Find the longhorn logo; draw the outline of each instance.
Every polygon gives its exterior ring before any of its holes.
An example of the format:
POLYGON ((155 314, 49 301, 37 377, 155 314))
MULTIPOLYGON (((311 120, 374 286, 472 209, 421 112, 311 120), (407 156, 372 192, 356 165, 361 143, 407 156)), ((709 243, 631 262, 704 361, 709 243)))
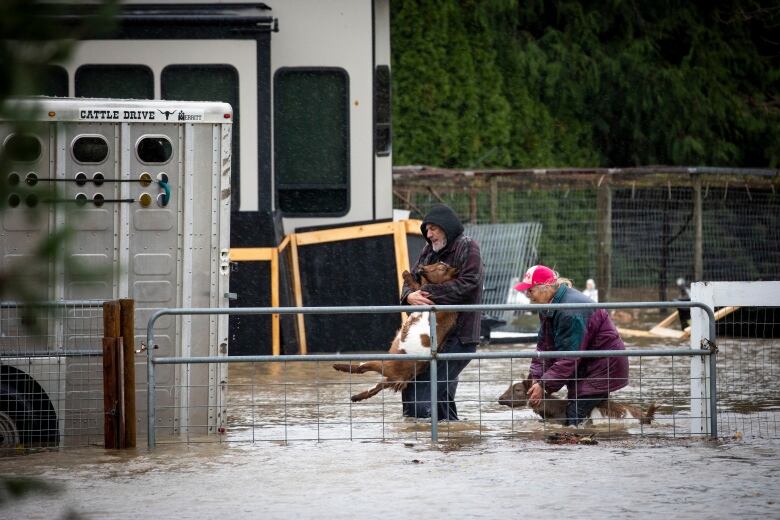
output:
POLYGON ((165 116, 166 120, 169 120, 169 117, 177 112, 176 110, 172 111, 163 111, 158 109, 159 112, 165 116))

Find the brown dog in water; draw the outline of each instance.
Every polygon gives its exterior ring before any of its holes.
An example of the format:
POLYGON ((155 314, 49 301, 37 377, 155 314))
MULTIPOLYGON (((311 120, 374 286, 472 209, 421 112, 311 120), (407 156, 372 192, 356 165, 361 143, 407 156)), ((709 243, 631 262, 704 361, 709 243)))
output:
MULTIPOLYGON (((532 385, 532 380, 527 376, 523 381, 512 384, 498 399, 499 404, 515 408, 528 406, 545 420, 561 423, 565 422, 568 399, 563 399, 546 394, 540 403, 535 406, 530 406, 527 393, 532 385)), ((594 408, 589 418, 591 422, 595 419, 604 420, 623 420, 632 419, 637 420, 642 424, 650 424, 653 419, 658 407, 653 402, 645 412, 639 407, 634 405, 618 403, 607 399, 594 408)))
MULTIPOLYGON (((366 391, 353 395, 350 399, 355 402, 369 398, 386 388, 391 388, 397 392, 403 390, 411 380, 427 366, 428 362, 418 361, 389 361, 370 361, 356 365, 344 363, 333 364, 333 368, 340 371, 351 373, 379 372, 385 378, 374 387, 366 391)), ((392 354, 428 354, 431 346, 429 312, 413 312, 407 318, 397 333, 388 352, 392 354)), ((459 270, 443 262, 421 266, 420 276, 424 284, 438 284, 452 279, 459 270)), ((456 323, 458 312, 436 312, 436 327, 437 345, 440 347, 456 323)), ((407 270, 402 274, 406 283, 414 290, 418 290, 421 286, 407 270)))

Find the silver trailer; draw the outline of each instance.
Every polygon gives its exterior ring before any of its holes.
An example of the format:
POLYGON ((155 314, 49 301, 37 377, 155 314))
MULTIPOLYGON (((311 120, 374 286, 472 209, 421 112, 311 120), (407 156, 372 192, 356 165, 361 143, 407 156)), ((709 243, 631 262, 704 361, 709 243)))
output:
MULTIPOLYGON (((10 122, 0 122, 0 142, 12 163, 6 181, 10 189, 5 211, 0 212, 0 257, 5 268, 30 259, 41 240, 67 228, 73 231, 70 249, 53 260, 47 273, 30 272, 29 284, 45 284, 48 300, 61 302, 62 311, 45 320, 44 331, 28 332, 20 325, 21 315, 12 304, 5 304, 0 319, 0 357, 4 366, 0 404, 14 402, 14 409, 35 407, 55 412, 61 444, 69 409, 84 423, 102 427, 102 406, 84 406, 83 399, 96 400, 101 393, 102 367, 90 358, 101 352, 91 336, 96 320, 79 320, 90 301, 129 298, 135 300, 136 345, 143 343, 148 317, 158 309, 172 307, 228 307, 232 109, 227 103, 133 100, 29 98, 17 101, 17 109, 31 114, 29 130, 16 134, 10 122), (29 397, 30 378, 38 384, 35 398, 29 397), (82 416, 85 409, 94 409, 98 419, 82 416), (89 374, 74 379, 72 373, 89 374), (51 406, 42 402, 41 391, 51 406)), ((222 382, 228 376, 220 366, 179 368, 158 372, 158 426, 171 432, 206 433, 216 431, 223 420, 222 382), (187 416, 178 413, 191 408, 187 416)), ((161 320, 155 330, 157 355, 210 356, 227 355, 228 325, 227 316, 200 321, 185 318, 161 320)), ((11 441, 33 435, 28 424, 14 427, 15 411, 0 409, 0 430, 11 441)), ((145 353, 136 356, 137 417, 145 417, 145 353)), ((50 418, 29 423, 50 425, 50 418)), ((147 425, 139 424, 139 435, 147 425)))

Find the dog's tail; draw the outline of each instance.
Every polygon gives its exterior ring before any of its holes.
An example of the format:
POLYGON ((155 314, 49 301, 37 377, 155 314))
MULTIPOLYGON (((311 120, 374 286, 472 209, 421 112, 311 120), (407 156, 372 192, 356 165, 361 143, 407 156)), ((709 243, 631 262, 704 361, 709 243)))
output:
POLYGON ((350 364, 346 363, 335 363, 337 364, 333 364, 333 368, 339 371, 350 373, 354 373, 353 372, 357 373, 357 370, 353 370, 353 368, 357 369, 357 366, 355 365, 350 364))
POLYGON ((640 420, 640 424, 651 424, 655 417, 655 414, 659 407, 655 401, 649 405, 648 409, 644 412, 640 420))

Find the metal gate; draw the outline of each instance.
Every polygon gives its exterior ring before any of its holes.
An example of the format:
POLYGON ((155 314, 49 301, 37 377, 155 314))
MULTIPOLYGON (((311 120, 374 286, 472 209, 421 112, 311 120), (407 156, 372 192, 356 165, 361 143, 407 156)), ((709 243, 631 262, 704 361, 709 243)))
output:
MULTIPOLYGON (((481 392, 488 387, 495 388, 496 381, 483 381, 479 375, 484 362, 508 362, 509 373, 501 377, 503 383, 522 378, 521 370, 512 365, 512 360, 539 357, 590 357, 625 356, 639 360, 631 370, 639 386, 634 390, 640 399, 652 398, 655 391, 670 403, 667 422, 673 435, 691 435, 693 421, 699 420, 707 424, 702 434, 717 437, 715 359, 713 319, 708 334, 703 335, 701 343, 690 348, 655 349, 634 349, 623 351, 558 352, 542 353, 531 351, 478 352, 474 354, 433 353, 429 356, 378 354, 357 354, 208 357, 155 357, 151 348, 147 359, 148 409, 148 443, 151 448, 156 445, 158 432, 166 435, 166 440, 176 442, 211 442, 229 440, 232 433, 243 441, 268 440, 276 442, 302 438, 292 433, 307 426, 310 438, 320 441, 335 438, 380 438, 399 431, 393 421, 387 419, 385 401, 358 403, 349 402, 348 395, 353 385, 367 383, 355 381, 351 374, 340 378, 319 369, 319 364, 340 361, 394 360, 429 361, 430 379, 435 381, 439 365, 453 359, 477 359, 476 373, 461 378, 461 384, 476 384, 477 391, 468 395, 480 429, 489 422, 494 433, 511 433, 515 427, 514 416, 491 417, 493 408, 486 407, 481 392), (263 380, 242 380, 235 383, 246 397, 245 401, 220 403, 218 407, 226 410, 218 435, 196 437, 172 424, 157 421, 156 392, 187 391, 187 388, 163 388, 156 384, 155 372, 162 365, 218 364, 250 364, 250 370, 263 380), (649 382, 643 382, 643 359, 658 358, 671 360, 671 371, 666 371, 656 391, 649 382), (704 371, 697 383, 705 386, 704 396, 687 393, 691 386, 689 365, 682 365, 681 360, 704 359, 704 371), (287 367, 299 363, 315 367, 296 380, 286 378, 287 367), (377 406, 381 412, 361 421, 362 414, 377 406), (696 406, 701 416, 684 420, 696 406), (262 436, 267 431, 274 432, 270 438, 262 436), (272 417, 271 422, 263 422, 263 417, 272 417)), ((385 312, 394 313, 414 311, 490 311, 595 308, 621 309, 642 308, 697 307, 714 319, 712 309, 699 303, 654 303, 515 305, 345 307, 209 309, 163 309, 151 316, 147 328, 147 345, 154 345, 154 323, 166 315, 186 315, 203 318, 217 314, 309 314, 319 313, 350 314, 385 312)), ((418 435, 428 431, 433 443, 438 440, 440 426, 436 416, 436 391, 431 396, 433 416, 430 421, 403 426, 401 433, 418 435)), ((190 401, 187 406, 196 410, 208 403, 190 401)), ((431 343, 435 345, 435 316, 432 320, 431 343)), ((178 410, 174 415, 187 415, 191 410, 178 410)), ((227 379, 222 381, 226 387, 232 385, 227 379)), ((229 399, 230 391, 221 392, 229 399)), ((496 399, 489 399, 492 407, 496 399)))

